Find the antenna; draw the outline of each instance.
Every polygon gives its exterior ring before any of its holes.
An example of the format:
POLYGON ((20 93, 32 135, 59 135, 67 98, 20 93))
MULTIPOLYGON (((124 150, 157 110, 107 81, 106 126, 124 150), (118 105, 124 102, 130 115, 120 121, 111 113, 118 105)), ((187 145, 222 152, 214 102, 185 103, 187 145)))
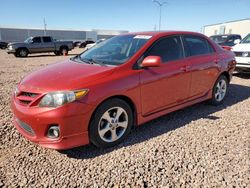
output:
POLYGON ((45 18, 43 19, 44 25, 44 36, 46 36, 47 25, 46 22, 45 18))

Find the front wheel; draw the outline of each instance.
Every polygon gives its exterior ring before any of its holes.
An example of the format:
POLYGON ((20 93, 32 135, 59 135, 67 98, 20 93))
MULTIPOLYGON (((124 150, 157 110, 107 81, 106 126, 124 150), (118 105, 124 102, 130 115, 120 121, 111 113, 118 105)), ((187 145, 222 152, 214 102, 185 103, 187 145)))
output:
POLYGON ((110 99, 105 102, 98 107, 93 117, 89 127, 89 133, 90 141, 95 145, 102 148, 111 147, 118 144, 123 140, 124 140, 130 131, 133 124, 133 113, 129 105, 124 101, 120 99, 110 99))
POLYGON ((217 79, 217 80, 213 88, 212 99, 210 100, 211 104, 215 105, 219 105, 219 104, 223 103, 224 100, 227 94, 229 82, 226 76, 222 75, 217 79))
POLYGON ((17 56, 15 57, 27 57, 28 55, 28 50, 24 48, 20 48, 22 49, 18 49, 16 53, 17 53, 17 56))

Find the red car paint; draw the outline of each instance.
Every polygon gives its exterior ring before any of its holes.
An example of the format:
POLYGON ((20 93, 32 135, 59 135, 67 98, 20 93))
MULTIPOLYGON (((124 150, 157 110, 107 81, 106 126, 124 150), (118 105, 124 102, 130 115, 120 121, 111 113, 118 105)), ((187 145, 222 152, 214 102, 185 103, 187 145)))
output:
POLYGON ((208 38, 201 34, 190 32, 171 31, 166 32, 148 32, 136 33, 136 35, 148 35, 152 36, 146 44, 125 63, 119 66, 101 66, 89 64, 81 64, 68 60, 48 66, 29 75, 22 80, 18 86, 19 94, 24 92, 37 94, 31 97, 26 95, 12 95, 12 108, 14 115, 14 125, 26 138, 47 148, 60 149, 66 149, 88 144, 89 143, 88 128, 90 120, 96 108, 104 101, 112 97, 120 97, 125 98, 130 101, 134 106, 134 113, 136 117, 135 125, 140 125, 153 119, 168 113, 211 98, 213 86, 219 76, 224 73, 231 77, 235 66, 234 56, 232 52, 224 50, 208 38), (155 41, 163 37, 173 35, 190 35, 203 37, 211 44, 216 52, 208 55, 200 55, 186 58, 146 69, 134 69, 134 64, 155 41), (79 100, 55 108, 39 107, 38 103, 45 94, 52 91, 77 90, 85 88, 89 90, 88 94, 79 100), (54 124, 59 124, 61 133, 58 139, 51 139, 46 136, 48 127, 54 124), (20 125, 18 119, 32 127, 35 133, 34 137, 26 132, 20 125), (22 102, 29 99, 29 104, 22 102))

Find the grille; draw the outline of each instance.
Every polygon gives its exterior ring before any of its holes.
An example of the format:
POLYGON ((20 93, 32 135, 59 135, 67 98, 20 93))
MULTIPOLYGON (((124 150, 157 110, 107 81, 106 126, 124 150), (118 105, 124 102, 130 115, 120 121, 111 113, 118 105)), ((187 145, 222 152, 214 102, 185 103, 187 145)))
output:
POLYGON ((27 92, 21 92, 20 96, 24 96, 31 97, 33 98, 37 96, 38 94, 27 92))
POLYGON ((29 125, 22 121, 18 119, 17 120, 17 121, 21 128, 23 129, 29 134, 33 136, 35 135, 34 131, 33 130, 29 125))
POLYGON ((236 57, 250 57, 250 52, 234 52, 236 57), (248 55, 243 55, 245 53, 248 55))
POLYGON ((28 92, 19 92, 21 93, 17 95, 17 98, 20 103, 24 105, 28 105, 34 101, 39 95, 40 94, 28 92))

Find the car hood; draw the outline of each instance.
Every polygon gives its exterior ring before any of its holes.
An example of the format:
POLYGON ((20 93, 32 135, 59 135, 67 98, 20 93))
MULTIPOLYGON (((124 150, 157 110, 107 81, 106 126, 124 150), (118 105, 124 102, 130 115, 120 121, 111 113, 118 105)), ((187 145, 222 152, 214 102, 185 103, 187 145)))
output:
POLYGON ((64 61, 50 65, 40 70, 34 72, 25 77, 19 84, 19 90, 30 92, 46 92, 50 91, 69 90, 73 90, 82 89, 92 82, 107 76, 113 73, 115 67, 107 66, 103 66, 92 64, 79 63, 69 60, 64 61))
POLYGON ((10 45, 14 46, 27 44, 28 43, 20 42, 15 42, 7 44, 10 46, 10 45))
POLYGON ((233 51, 239 52, 250 51, 250 43, 241 43, 239 44, 238 44, 233 47, 233 51))

